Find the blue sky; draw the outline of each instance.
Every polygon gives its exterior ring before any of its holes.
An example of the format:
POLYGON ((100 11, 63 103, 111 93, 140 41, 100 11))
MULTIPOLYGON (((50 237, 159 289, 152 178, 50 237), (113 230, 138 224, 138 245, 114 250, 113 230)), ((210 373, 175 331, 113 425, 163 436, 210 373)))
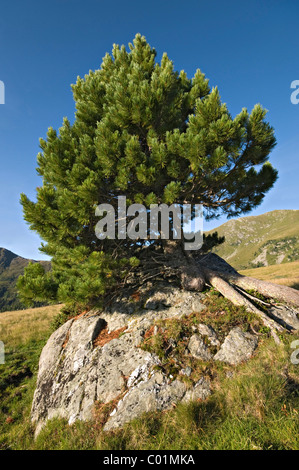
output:
MULTIPOLYGON (((80 76, 100 67, 103 56, 112 49, 113 43, 128 45, 139 31, 157 51, 159 61, 163 52, 167 52, 177 70, 184 69, 191 78, 199 67, 210 80, 210 85, 219 87, 222 100, 226 102, 233 117, 245 106, 250 110, 258 102, 269 110, 268 119, 275 129, 278 143, 270 159, 279 172, 279 180, 260 206, 249 215, 256 215, 276 209, 298 209, 299 165, 299 106, 291 103, 291 82, 299 79, 299 62, 298 57, 299 29, 298 24, 299 2, 292 0, 237 1, 231 0, 202 1, 152 0, 145 2, 133 0, 109 2, 105 0, 54 0, 50 2, 31 0, 2 0, 0 7, 0 79, 5 85, 5 104, 0 105, 0 245, 24 257, 36 259, 46 259, 39 252, 40 239, 23 220, 19 198, 22 191, 34 200, 36 187, 42 184, 36 172, 36 156, 39 150, 39 137, 45 137, 48 127, 60 128, 64 115, 73 121, 75 108, 70 86, 80 76)), ((205 230, 211 229, 227 220, 223 218, 204 225, 205 230)))

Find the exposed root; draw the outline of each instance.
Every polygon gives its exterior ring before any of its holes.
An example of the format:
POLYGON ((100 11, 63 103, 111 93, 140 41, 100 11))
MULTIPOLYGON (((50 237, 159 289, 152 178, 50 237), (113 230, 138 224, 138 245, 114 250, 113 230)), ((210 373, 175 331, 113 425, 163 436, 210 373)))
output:
POLYGON ((221 276, 231 283, 246 290, 250 290, 252 289, 258 292, 267 298, 271 298, 291 305, 295 307, 299 308, 299 291, 289 287, 276 284, 265 281, 263 281, 253 278, 240 275, 241 274, 236 275, 225 273, 221 273, 221 276))
POLYGON ((199 257, 195 260, 198 268, 203 274, 207 282, 215 287, 220 292, 234 303, 238 301, 237 305, 243 305, 249 311, 254 312, 262 318, 265 325, 271 329, 272 335, 275 330, 281 332, 299 330, 299 320, 297 316, 299 312, 299 291, 292 288, 240 275, 234 268, 217 255, 211 254, 199 257), (261 300, 257 296, 247 293, 248 289, 260 294, 270 301, 261 300), (284 304, 280 304, 276 301, 280 301, 284 304), (259 309, 259 303, 263 308, 259 309))
POLYGON ((299 330, 299 320, 296 316, 299 312, 299 291, 288 287, 240 275, 237 271, 220 257, 211 253, 199 256, 191 252, 187 252, 175 241, 168 241, 160 252, 144 249, 142 253, 140 270, 136 274, 131 284, 136 286, 150 279, 160 277, 167 278, 175 276, 180 278, 182 287, 187 290, 203 291, 207 286, 212 286, 235 305, 244 307, 249 312, 256 314, 262 321, 265 326, 269 328, 276 343, 280 342, 277 333, 299 330), (247 290, 261 294, 267 301, 261 299, 247 290), (280 307, 278 302, 282 302, 284 306, 280 307))
POLYGON ((253 302, 258 303, 266 307, 271 307, 272 305, 271 303, 267 302, 266 302, 255 296, 250 294, 237 286, 234 286, 237 291, 239 292, 243 295, 252 300, 253 302))
POLYGON ((202 268, 205 277, 213 287, 221 293, 225 297, 229 300, 235 305, 245 307, 247 311, 251 312, 257 315, 262 320, 264 325, 270 329, 271 333, 276 343, 280 343, 279 339, 276 332, 281 332, 285 331, 284 327, 282 326, 274 320, 268 317, 269 316, 259 309, 235 288, 219 276, 219 274, 213 271, 206 268, 202 268))

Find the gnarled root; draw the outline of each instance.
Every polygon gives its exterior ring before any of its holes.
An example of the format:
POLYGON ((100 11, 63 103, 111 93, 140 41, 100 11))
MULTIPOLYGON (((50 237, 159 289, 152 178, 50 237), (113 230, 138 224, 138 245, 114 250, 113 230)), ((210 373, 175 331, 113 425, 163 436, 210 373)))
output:
POLYGON ((272 319, 268 317, 265 313, 254 305, 246 296, 242 294, 233 286, 219 276, 219 274, 206 268, 202 268, 205 278, 210 284, 226 298, 231 301, 235 305, 240 306, 244 306, 248 312, 252 312, 258 316, 262 320, 264 325, 269 328, 274 339, 276 343, 280 342, 276 332, 283 332, 285 328, 272 319))
POLYGON ((147 256, 147 250, 145 250, 144 265, 147 271, 154 268, 154 274, 147 272, 145 277, 139 276, 139 281, 161 274, 174 275, 180 274, 181 284, 185 290, 203 291, 206 286, 212 286, 235 305, 245 307, 248 312, 252 312, 260 318, 265 326, 269 328, 275 341, 279 342, 278 334, 286 331, 290 332, 299 330, 299 291, 288 287, 240 275, 236 270, 220 257, 212 253, 205 255, 197 255, 192 252, 185 251, 176 241, 166 241, 162 252, 157 253, 149 250, 150 257, 147 256), (264 299, 258 298, 260 293, 264 299), (282 301, 283 305, 277 304, 282 301), (153 261, 154 265, 150 266, 153 261))
POLYGON ((214 254, 210 254, 194 259, 192 255, 187 254, 186 258, 189 262, 186 266, 181 265, 182 278, 186 285, 186 278, 189 278, 189 286, 195 290, 202 290, 202 286, 211 285, 225 297, 231 301, 234 305, 243 306, 250 312, 254 313, 261 318, 265 326, 269 328, 274 339, 278 343, 280 342, 277 333, 287 331, 299 330, 299 320, 297 316, 299 312, 299 292, 289 287, 278 285, 241 275, 233 268, 221 258, 214 254), (268 301, 266 302, 260 299, 253 294, 248 294, 245 290, 251 290, 264 296, 268 301), (190 274, 194 272, 194 283, 190 282, 190 274), (285 305, 281 308, 276 301, 282 301, 285 305), (258 307, 262 305, 263 309, 258 307))

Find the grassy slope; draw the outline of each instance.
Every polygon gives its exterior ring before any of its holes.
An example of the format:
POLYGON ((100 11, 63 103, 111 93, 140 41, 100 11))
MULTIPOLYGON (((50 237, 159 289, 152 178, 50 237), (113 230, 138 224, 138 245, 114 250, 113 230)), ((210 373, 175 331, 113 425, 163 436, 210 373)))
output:
POLYGON ((222 257, 234 267, 239 270, 251 268, 258 263, 265 265, 263 266, 291 262, 299 259, 299 210, 277 210, 258 216, 243 217, 236 220, 230 220, 216 229, 206 233, 210 233, 217 231, 220 236, 225 236, 226 241, 213 251, 222 257))
POLYGON ((5 352, 5 364, 0 364, 0 449, 30 448, 33 436, 30 424, 29 417, 38 368, 40 353, 50 334, 50 326, 61 307, 57 305, 11 312, 0 313, 0 341, 4 342, 5 352))
MULTIPOLYGON (((101 432, 101 419, 88 423, 78 422, 70 427, 64 420, 54 420, 49 423, 34 442, 32 427, 30 423, 30 410, 36 379, 40 352, 51 332, 50 325, 60 306, 54 306, 18 312, 7 312, 0 315, 0 338, 6 345, 6 363, 0 366, 0 449, 129 449, 165 449, 185 450, 208 449, 299 449, 298 427, 299 399, 298 391, 299 387, 298 366, 290 362, 290 341, 295 340, 294 336, 285 339, 281 347, 277 347, 265 332, 260 340, 260 345, 254 358, 246 363, 235 368, 221 364, 217 366, 213 365, 211 371, 214 375, 214 394, 206 401, 179 405, 167 413, 150 413, 127 425, 122 430, 106 433, 101 432), (234 372, 233 378, 228 378, 227 374, 234 372)), ((225 300, 213 293, 207 303, 207 310, 200 314, 194 314, 190 320, 193 324, 197 321, 220 322, 223 333, 236 322, 243 324, 244 329, 248 326, 243 310, 239 312, 225 300)), ((175 324, 175 331, 179 331, 179 325, 175 324)), ((183 329, 187 328, 185 319, 183 329)))
POLYGON ((28 309, 17 311, 9 311, 0 313, 0 339, 11 347, 18 347, 32 341, 39 341, 44 339, 47 332, 52 321, 61 309, 61 305, 56 305, 52 306, 48 306, 28 309))
POLYGON ((299 261, 295 261, 295 262, 278 265, 274 265, 270 266, 251 269, 244 270, 238 271, 242 274, 250 277, 254 277, 258 279, 265 280, 275 283, 299 289, 299 261))

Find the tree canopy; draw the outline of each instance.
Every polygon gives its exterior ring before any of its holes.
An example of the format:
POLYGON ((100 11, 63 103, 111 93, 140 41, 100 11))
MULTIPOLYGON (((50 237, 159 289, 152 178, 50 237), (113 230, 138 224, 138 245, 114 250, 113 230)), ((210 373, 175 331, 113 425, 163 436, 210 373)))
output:
POLYGON ((116 208, 118 196, 126 195, 127 204, 140 203, 148 207, 153 203, 204 204, 206 219, 224 214, 229 217, 247 213, 260 204, 267 192, 277 179, 277 172, 267 160, 276 142, 273 129, 265 119, 266 111, 258 103, 250 113, 244 107, 237 116, 232 117, 217 88, 210 89, 209 81, 198 68, 191 80, 184 71, 177 72, 165 52, 159 64, 156 60, 156 52, 141 35, 137 34, 128 50, 123 46, 113 45, 112 54, 106 54, 100 68, 77 80, 72 87, 76 108, 74 123, 65 118, 58 132, 50 127, 46 139, 40 139, 40 152, 37 157, 37 170, 42 179, 42 185, 37 188, 35 202, 22 193, 21 198, 25 219, 44 241, 40 250, 52 258, 52 271, 45 274, 38 265, 28 267, 18 283, 22 301, 40 300, 89 302, 103 294, 125 276, 129 268, 138 264, 137 245, 123 240, 99 240, 94 232, 98 219, 94 210, 99 204, 108 203, 116 208))

